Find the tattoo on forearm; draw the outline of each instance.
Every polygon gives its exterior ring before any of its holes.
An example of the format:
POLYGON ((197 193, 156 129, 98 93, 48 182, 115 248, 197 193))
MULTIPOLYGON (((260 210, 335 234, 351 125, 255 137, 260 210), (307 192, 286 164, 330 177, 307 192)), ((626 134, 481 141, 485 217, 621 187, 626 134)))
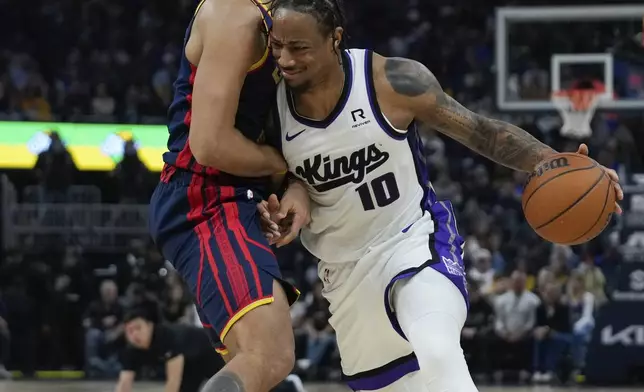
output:
POLYGON ((235 373, 226 370, 220 372, 210 379, 203 387, 202 392, 245 392, 245 389, 241 380, 235 373))
POLYGON ((533 171, 539 162, 540 162, 548 156, 557 153, 552 148, 542 143, 527 132, 522 129, 508 123, 496 120, 479 117, 478 127, 469 134, 469 139, 466 144, 476 151, 496 162, 514 169, 529 172, 533 171))
POLYGON ((444 133, 484 156, 498 163, 516 170, 531 172, 538 163, 556 151, 541 142, 522 129, 506 122, 485 118, 474 113, 465 108, 452 98, 446 97, 447 103, 438 107, 434 125, 444 133))
POLYGON ((555 151, 518 127, 501 121, 485 118, 472 112, 444 93, 440 85, 433 74, 424 66, 416 61, 399 58, 391 58, 386 60, 385 67, 385 76, 395 92, 401 95, 413 98, 423 99, 434 109, 423 118, 419 118, 438 130, 475 151, 498 163, 517 170, 526 171, 532 171, 539 162, 555 151))

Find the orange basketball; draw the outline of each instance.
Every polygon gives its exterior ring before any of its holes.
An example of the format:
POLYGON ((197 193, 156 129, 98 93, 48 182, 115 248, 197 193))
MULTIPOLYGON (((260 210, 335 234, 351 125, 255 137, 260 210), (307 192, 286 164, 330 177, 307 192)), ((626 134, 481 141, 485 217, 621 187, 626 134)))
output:
POLYGON ((527 221, 540 237, 554 243, 572 245, 580 244, 591 240, 601 233, 610 221, 615 205, 615 190, 608 175, 597 162, 586 156, 574 153, 559 153, 540 163, 537 170, 529 176, 522 198, 522 206, 527 221))

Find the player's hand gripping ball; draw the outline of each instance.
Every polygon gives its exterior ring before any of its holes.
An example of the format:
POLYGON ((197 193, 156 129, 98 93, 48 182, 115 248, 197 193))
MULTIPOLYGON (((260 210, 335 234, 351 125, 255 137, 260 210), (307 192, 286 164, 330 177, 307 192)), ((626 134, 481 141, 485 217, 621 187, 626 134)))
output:
POLYGON ((619 185, 617 175, 613 170, 607 169, 587 156, 589 149, 582 143, 577 153, 562 153, 556 154, 539 163, 536 169, 529 177, 522 196, 522 207, 527 221, 537 234, 546 240, 558 244, 575 245, 587 242, 599 235, 607 226, 614 212, 621 213, 621 209, 615 201, 623 199, 623 193, 619 185))

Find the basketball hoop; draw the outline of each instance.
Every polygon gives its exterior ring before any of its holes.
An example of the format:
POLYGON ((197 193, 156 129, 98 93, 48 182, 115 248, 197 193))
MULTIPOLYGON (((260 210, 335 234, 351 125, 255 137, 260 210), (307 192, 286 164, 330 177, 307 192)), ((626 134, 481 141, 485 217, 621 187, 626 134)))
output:
POLYGON ((553 92, 552 101, 560 113, 564 121, 563 128, 562 126, 560 135, 580 139, 589 137, 593 134, 590 125, 597 106, 601 100, 606 98, 607 96, 603 87, 596 86, 592 89, 581 89, 575 88, 553 92))

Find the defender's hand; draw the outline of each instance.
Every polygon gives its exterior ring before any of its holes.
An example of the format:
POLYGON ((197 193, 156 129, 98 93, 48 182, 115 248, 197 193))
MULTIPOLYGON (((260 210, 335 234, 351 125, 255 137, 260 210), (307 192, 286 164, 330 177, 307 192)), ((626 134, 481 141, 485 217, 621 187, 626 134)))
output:
MULTIPOLYGON (((613 185, 615 189, 616 194, 615 211, 616 213, 621 215, 623 211, 618 202, 619 201, 623 200, 624 194, 622 189, 619 183, 619 177, 615 170, 611 169, 601 166, 601 167, 608 175, 611 180, 613 185)), ((579 147, 577 153, 583 155, 588 156, 589 151, 587 145, 582 143, 579 147)))
POLYGON ((262 200, 257 206, 258 213, 260 214, 260 219, 262 231, 271 244, 280 237, 279 225, 271 219, 271 216, 276 214, 279 210, 280 204, 276 195, 272 194, 268 199, 268 201, 262 200))
POLYGON ((286 245, 297 237, 302 227, 310 223, 310 202, 307 190, 304 185, 297 181, 290 184, 279 205, 279 210, 276 214, 272 215, 271 220, 279 224, 281 233, 281 237, 274 243, 279 247, 286 245))

